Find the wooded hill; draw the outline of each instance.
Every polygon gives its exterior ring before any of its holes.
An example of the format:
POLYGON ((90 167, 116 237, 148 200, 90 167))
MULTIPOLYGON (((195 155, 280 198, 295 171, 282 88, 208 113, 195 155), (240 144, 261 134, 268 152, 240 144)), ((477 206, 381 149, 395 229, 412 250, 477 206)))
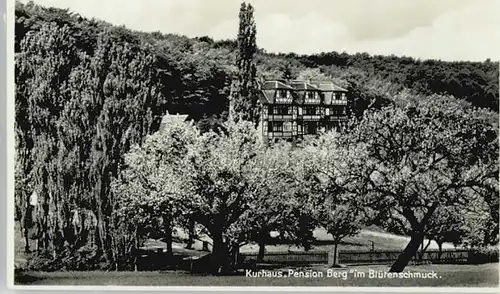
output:
MULTIPOLYGON (((92 55, 97 45, 98 36, 106 29, 113 43, 128 43, 132 46, 142 47, 148 44, 152 53, 158 60, 158 66, 163 76, 161 80, 163 94, 167 98, 164 105, 171 112, 187 113, 205 128, 216 123, 227 115, 228 97, 232 78, 235 72, 235 53, 237 45, 236 40, 215 41, 208 37, 190 38, 178 35, 156 32, 139 32, 94 19, 88 19, 64 9, 47 8, 30 3, 26 4, 16 3, 16 11, 15 44, 17 53, 21 52, 20 44, 28 33, 33 34, 49 23, 61 27, 66 25, 75 41, 75 50, 92 55)), ((369 106, 383 105, 395 99, 398 93, 405 89, 421 95, 441 94, 450 95, 468 102, 475 106, 487 108, 498 113, 499 89, 499 63, 488 60, 483 62, 423 60, 406 57, 371 55, 364 53, 353 54, 339 53, 334 51, 310 55, 284 54, 269 53, 261 49, 257 54, 258 76, 265 78, 329 77, 350 90, 350 94, 357 100, 358 115, 369 106)))

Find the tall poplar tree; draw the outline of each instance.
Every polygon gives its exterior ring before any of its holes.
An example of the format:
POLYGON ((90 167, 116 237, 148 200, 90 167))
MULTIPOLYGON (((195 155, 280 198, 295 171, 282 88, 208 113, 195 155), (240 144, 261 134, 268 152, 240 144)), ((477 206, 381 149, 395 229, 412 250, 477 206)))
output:
POLYGON ((240 9, 239 18, 238 48, 236 61, 238 70, 237 75, 233 82, 230 111, 232 116, 257 123, 259 119, 260 109, 258 103, 258 97, 257 93, 258 87, 256 79, 256 65, 254 60, 254 56, 257 50, 256 41, 256 27, 253 15, 254 10, 252 6, 243 2, 240 9))

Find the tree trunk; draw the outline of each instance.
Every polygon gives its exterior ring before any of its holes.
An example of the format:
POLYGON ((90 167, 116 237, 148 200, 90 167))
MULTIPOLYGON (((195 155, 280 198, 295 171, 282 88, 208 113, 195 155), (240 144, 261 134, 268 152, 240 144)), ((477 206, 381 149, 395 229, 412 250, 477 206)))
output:
POLYGON ((229 243, 231 244, 229 251, 230 258, 229 262, 229 266, 228 270, 230 271, 234 271, 237 268, 239 255, 239 251, 240 247, 238 242, 233 241, 233 242, 229 243))
POLYGON ((404 269, 416 254, 425 237, 425 226, 428 222, 431 216, 437 208, 439 204, 438 202, 434 202, 428 210, 420 222, 417 222, 415 216, 412 211, 408 208, 403 208, 403 213, 412 226, 413 232, 410 241, 402 253, 398 256, 397 260, 393 263, 390 269, 390 272, 402 272, 404 269))
POLYGON ((173 232, 172 219, 167 216, 169 215, 162 215, 165 233, 165 237, 164 240, 166 244, 167 254, 168 259, 170 260, 173 255, 172 245, 173 239, 173 232))
POLYGON ((229 254, 227 246, 223 240, 222 233, 217 232, 212 234, 213 239, 212 256, 212 269, 208 269, 214 274, 222 274, 228 272, 229 260, 229 254))
POLYGON ((102 180, 98 182, 96 192, 95 191, 96 197, 94 200, 93 207, 93 211, 96 218, 97 227, 95 230, 96 237, 95 237, 97 248, 98 246, 98 252, 102 253, 104 258, 108 264, 110 260, 106 246, 106 239, 107 239, 105 227, 105 221, 102 209, 102 199, 101 194, 103 194, 103 185, 102 180))
POLYGON ((167 257, 170 259, 173 255, 173 250, 172 246, 173 238, 172 236, 173 232, 171 225, 172 224, 167 224, 165 230, 166 233, 165 240, 167 248, 167 257))
POLYGON ((259 249, 257 257, 257 262, 262 262, 265 254, 265 243, 260 241, 259 242, 259 249))
POLYGON ((133 250, 134 262, 134 270, 135 272, 138 271, 138 243, 137 230, 136 228, 134 235, 134 246, 133 250))
POLYGON ((334 247, 334 255, 333 264, 335 267, 338 263, 338 242, 335 242, 334 247))
POLYGON ((422 253, 425 253, 428 248, 430 245, 432 240, 430 239, 429 238, 427 245, 423 248, 422 253))
POLYGON ((412 235, 410 241, 404 250, 397 259, 392 265, 389 272, 402 272, 418 251, 420 245, 421 245, 424 235, 421 231, 412 235))
POLYGON ((313 239, 313 233, 310 227, 310 217, 306 215, 302 215, 300 216, 299 217, 299 237, 302 244, 301 244, 304 249, 307 253, 311 248, 311 244, 313 239))
POLYGON ((423 239, 422 238, 421 252, 420 250, 419 260, 422 264, 424 260, 424 256, 426 251, 430 245, 432 241, 431 239, 428 239, 428 241, 426 245, 424 246, 425 239, 425 235, 423 239))
POLYGON ((27 253, 31 253, 29 242, 29 231, 27 227, 26 227, 23 229, 22 230, 24 234, 25 244, 24 252, 27 253))
POLYGON ((262 229, 259 233, 258 240, 259 249, 257 257, 257 261, 260 262, 262 262, 264 257, 265 252, 265 248, 266 242, 268 235, 267 231, 263 230, 262 229))
POLYGON ((441 241, 437 242, 438 244, 438 260, 439 260, 441 259, 442 249, 443 242, 441 241))
POLYGON ((26 209, 24 217, 22 217, 20 222, 21 224, 21 228, 24 236, 25 242, 25 253, 29 253, 31 252, 30 248, 29 239, 29 228, 33 227, 33 218, 34 220, 33 212, 34 208, 30 205, 28 205, 27 209, 26 209))
POLYGON ((194 243, 195 233, 195 222, 191 220, 189 221, 188 234, 188 240, 185 248, 188 249, 192 249, 194 243))

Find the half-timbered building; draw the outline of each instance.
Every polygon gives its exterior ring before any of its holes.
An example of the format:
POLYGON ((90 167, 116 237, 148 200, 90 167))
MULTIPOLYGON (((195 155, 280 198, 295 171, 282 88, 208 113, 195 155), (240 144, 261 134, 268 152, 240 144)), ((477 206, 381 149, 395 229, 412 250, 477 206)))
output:
POLYGON ((325 131, 338 128, 348 121, 349 109, 349 105, 347 97, 347 90, 340 87, 329 81, 293 81, 287 82, 280 80, 275 80, 271 81, 266 81, 261 84, 261 97, 262 109, 260 126, 263 133, 264 138, 270 141, 282 139, 294 141, 309 136, 315 136, 321 131, 325 131))

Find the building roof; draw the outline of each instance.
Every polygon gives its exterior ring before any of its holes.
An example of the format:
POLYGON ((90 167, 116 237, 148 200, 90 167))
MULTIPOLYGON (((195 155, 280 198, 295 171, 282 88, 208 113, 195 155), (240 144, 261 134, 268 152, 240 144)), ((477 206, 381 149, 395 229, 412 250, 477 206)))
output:
POLYGON ((273 96, 275 91, 273 90, 262 90, 260 91, 259 92, 259 99, 262 103, 267 104, 273 103, 273 96))
POLYGON ((289 84, 296 90, 309 90, 320 91, 320 89, 311 84, 304 81, 293 81, 289 84))
POLYGON ((268 80, 260 84, 259 98, 262 103, 267 104, 273 104, 275 95, 277 90, 290 90, 292 95, 297 101, 302 102, 303 97, 297 95, 295 91, 302 91, 309 90, 313 91, 332 92, 343 92, 347 93, 347 90, 335 84, 329 80, 318 80, 304 81, 298 80, 292 81, 288 84, 283 81, 279 80, 268 80))
POLYGON ((289 90, 293 90, 295 89, 281 81, 277 80, 268 80, 270 81, 265 81, 261 87, 262 90, 273 90, 278 89, 289 90))
POLYGON ((321 83, 315 84, 320 90, 325 91, 343 92, 347 92, 349 91, 345 89, 332 83, 323 82, 321 83))
POLYGON ((175 122, 183 122, 187 120, 188 116, 187 114, 169 114, 167 111, 167 114, 162 117, 161 124, 165 124, 175 122))

